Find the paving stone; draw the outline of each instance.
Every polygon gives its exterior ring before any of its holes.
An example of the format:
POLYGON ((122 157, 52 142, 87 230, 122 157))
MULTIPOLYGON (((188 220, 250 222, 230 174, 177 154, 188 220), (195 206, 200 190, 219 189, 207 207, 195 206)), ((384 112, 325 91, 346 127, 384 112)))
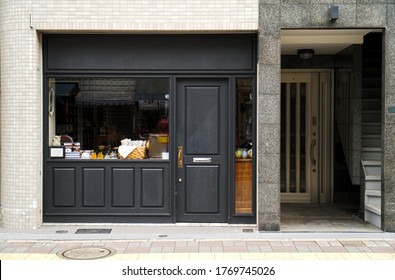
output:
POLYGON ((389 246, 387 247, 383 246, 379 246, 377 247, 371 247, 370 249, 375 253, 394 253, 395 251, 395 249, 393 247, 389 246))
POLYGON ((151 246, 152 247, 173 247, 175 246, 175 242, 173 241, 152 241, 151 246))
POLYGON ((132 253, 149 253, 150 251, 150 247, 128 247, 124 252, 125 254, 132 253))
POLYGON ((353 247, 345 246, 344 248, 350 253, 358 253, 360 252, 358 248, 357 247, 353 247))
POLYGON ((379 246, 378 245, 376 242, 372 241, 361 241, 366 245, 364 246, 373 247, 379 246))
POLYGON ((195 241, 188 241, 187 244, 187 246, 191 246, 194 247, 199 245, 199 242, 195 241))
POLYGON ((174 253, 175 247, 163 247, 162 249, 162 253, 174 253))
POLYGON ((178 247, 183 247, 187 246, 187 241, 176 241, 176 242, 175 246, 178 247))
POLYGON ((222 242, 220 241, 199 241, 198 244, 199 242, 199 246, 221 246, 222 248, 222 242))
POLYGON ((196 246, 188 246, 184 247, 175 247, 174 249, 174 253, 195 253, 199 252, 199 248, 196 246))
POLYGON ((226 252, 248 252, 248 250, 246 246, 238 246, 228 247, 230 246, 226 247, 224 245, 223 251, 226 252))
POLYGON ((223 241, 223 246, 226 247, 234 247, 235 246, 233 241, 223 241))
POLYGON ((212 253, 222 253, 224 251, 222 246, 211 246, 210 248, 212 253))
POLYGON ((362 241, 340 241, 341 244, 345 247, 361 247, 365 245, 362 241))
POLYGON ((381 247, 392 247, 385 241, 375 241, 376 244, 381 247))
MULTIPOLYGON (((327 241, 320 241, 322 240, 315 242, 321 247, 327 246, 331 246, 331 244, 327 241)), ((341 244, 340 245, 341 247, 341 244)))
POLYGON ((357 247, 360 252, 365 253, 372 253, 373 251, 368 247, 357 247))
POLYGON ((140 242, 129 242, 127 247, 140 247, 140 242))
POLYGON ((325 246, 321 247, 322 252, 329 253, 347 253, 347 251, 344 247, 336 246, 325 246))
POLYGON ((271 246, 263 246, 259 247, 261 252, 273 252, 273 250, 271 246))
POLYGON ((246 243, 243 241, 236 241, 234 242, 235 246, 240 247, 244 247, 242 246, 246 247, 246 243))
POLYGON ((297 251, 300 252, 311 252, 309 248, 310 247, 296 246, 297 251))
POLYGON ((315 247, 320 246, 314 241, 295 241, 293 242, 294 246, 309 247, 315 247))
POLYGON ((272 246, 273 252, 297 252, 297 249, 293 246, 272 246))
POLYGON ((342 243, 336 240, 335 240, 328 241, 329 245, 332 246, 336 246, 343 247, 342 243))
POLYGON ((259 247, 253 246, 247 246, 248 253, 249 252, 251 253, 256 252, 261 252, 259 247))
POLYGON ((252 246, 257 247, 266 246, 270 246, 270 243, 267 241, 245 241, 245 242, 247 246, 247 247, 252 246))

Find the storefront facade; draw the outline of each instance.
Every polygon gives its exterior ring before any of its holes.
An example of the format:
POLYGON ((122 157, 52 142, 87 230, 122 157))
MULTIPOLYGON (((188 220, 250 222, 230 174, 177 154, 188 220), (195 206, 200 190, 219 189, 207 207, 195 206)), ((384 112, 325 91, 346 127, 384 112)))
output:
POLYGON ((250 35, 43 35, 43 41, 45 94, 44 111, 44 125, 48 148, 44 150, 45 179, 44 184, 44 221, 51 222, 200 222, 255 222, 255 193, 252 188, 252 172, 253 168, 252 147, 245 151, 245 158, 233 160, 236 149, 242 145, 241 141, 253 143, 252 101, 255 97, 256 36, 250 35), (249 166, 244 170, 247 182, 241 182, 237 177, 231 178, 232 170, 238 170, 241 163, 249 166), (61 135, 60 143, 54 144, 54 135, 61 135), (239 190, 239 184, 243 184, 243 190, 239 190))
MULTIPOLYGON (((338 4, 331 1, 209 1, 189 2, 172 0, 152 1, 42 1, 2 1, 0 6, 1 84, 1 226, 12 228, 36 228, 46 222, 172 222, 256 223, 259 230, 280 230, 280 204, 287 196, 284 192, 296 193, 314 203, 331 203, 333 199, 333 183, 330 179, 331 170, 315 166, 332 165, 320 159, 331 157, 333 144, 329 139, 333 138, 332 128, 343 113, 336 111, 336 104, 328 98, 334 115, 321 113, 322 119, 328 118, 328 129, 315 131, 312 123, 308 152, 295 152, 295 158, 311 157, 311 173, 320 174, 310 179, 321 182, 321 187, 287 187, 292 180, 293 144, 289 144, 289 153, 282 150, 283 125, 287 108, 293 108, 292 98, 286 101, 286 79, 282 72, 308 72, 312 80, 327 81, 330 92, 337 97, 336 83, 344 73, 351 73, 355 93, 361 83, 357 46, 351 56, 351 65, 341 64, 336 56, 344 49, 330 55, 323 53, 310 63, 294 60, 295 55, 284 53, 285 38, 296 38, 295 45, 300 44, 302 35, 293 30, 335 31, 338 38, 341 30, 363 29, 366 33, 380 33, 382 38, 381 127, 381 171, 380 192, 381 228, 386 231, 395 231, 394 152, 394 130, 395 6, 393 1, 344 1, 338 4), (143 154, 130 156, 126 151, 140 151, 143 145, 143 154), (337 17, 331 19, 333 6, 339 12, 337 17), (327 145, 328 156, 317 151, 327 145), (322 192, 324 184, 329 186, 327 192, 322 192), (282 169, 289 171, 289 175, 283 175, 282 169), (63 135, 71 138, 55 139, 63 135)), ((352 105, 343 124, 354 132, 348 146, 349 158, 348 167, 354 184, 359 184, 358 176, 362 136, 356 137, 363 112, 356 104, 364 98, 355 94, 346 98, 352 105)), ((300 85, 311 84, 302 78, 300 85)), ((363 45, 363 41, 345 46, 363 45)), ((297 101, 294 108, 302 108, 297 101)))

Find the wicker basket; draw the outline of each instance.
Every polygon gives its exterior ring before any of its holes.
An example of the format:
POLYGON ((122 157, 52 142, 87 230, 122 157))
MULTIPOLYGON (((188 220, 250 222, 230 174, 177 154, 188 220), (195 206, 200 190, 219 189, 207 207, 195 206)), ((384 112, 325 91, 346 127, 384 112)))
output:
POLYGON ((146 156, 146 147, 144 146, 140 146, 136 148, 125 158, 128 159, 144 159, 146 156))

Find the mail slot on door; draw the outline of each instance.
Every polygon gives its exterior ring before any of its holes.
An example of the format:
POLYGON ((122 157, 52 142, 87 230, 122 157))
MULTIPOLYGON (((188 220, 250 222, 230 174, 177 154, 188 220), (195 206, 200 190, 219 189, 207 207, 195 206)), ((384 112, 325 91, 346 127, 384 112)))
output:
POLYGON ((193 158, 193 162, 196 163, 211 163, 211 158, 193 158))

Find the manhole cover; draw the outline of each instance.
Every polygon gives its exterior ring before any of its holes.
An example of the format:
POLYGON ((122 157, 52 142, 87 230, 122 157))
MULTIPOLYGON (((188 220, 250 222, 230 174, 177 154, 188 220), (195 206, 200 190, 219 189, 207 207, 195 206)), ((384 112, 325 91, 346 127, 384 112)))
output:
POLYGON ((112 255, 116 252, 114 250, 109 248, 97 246, 92 246, 88 247, 79 247, 63 250, 57 253, 57 256, 65 259, 76 260, 91 260, 104 258, 112 255))

